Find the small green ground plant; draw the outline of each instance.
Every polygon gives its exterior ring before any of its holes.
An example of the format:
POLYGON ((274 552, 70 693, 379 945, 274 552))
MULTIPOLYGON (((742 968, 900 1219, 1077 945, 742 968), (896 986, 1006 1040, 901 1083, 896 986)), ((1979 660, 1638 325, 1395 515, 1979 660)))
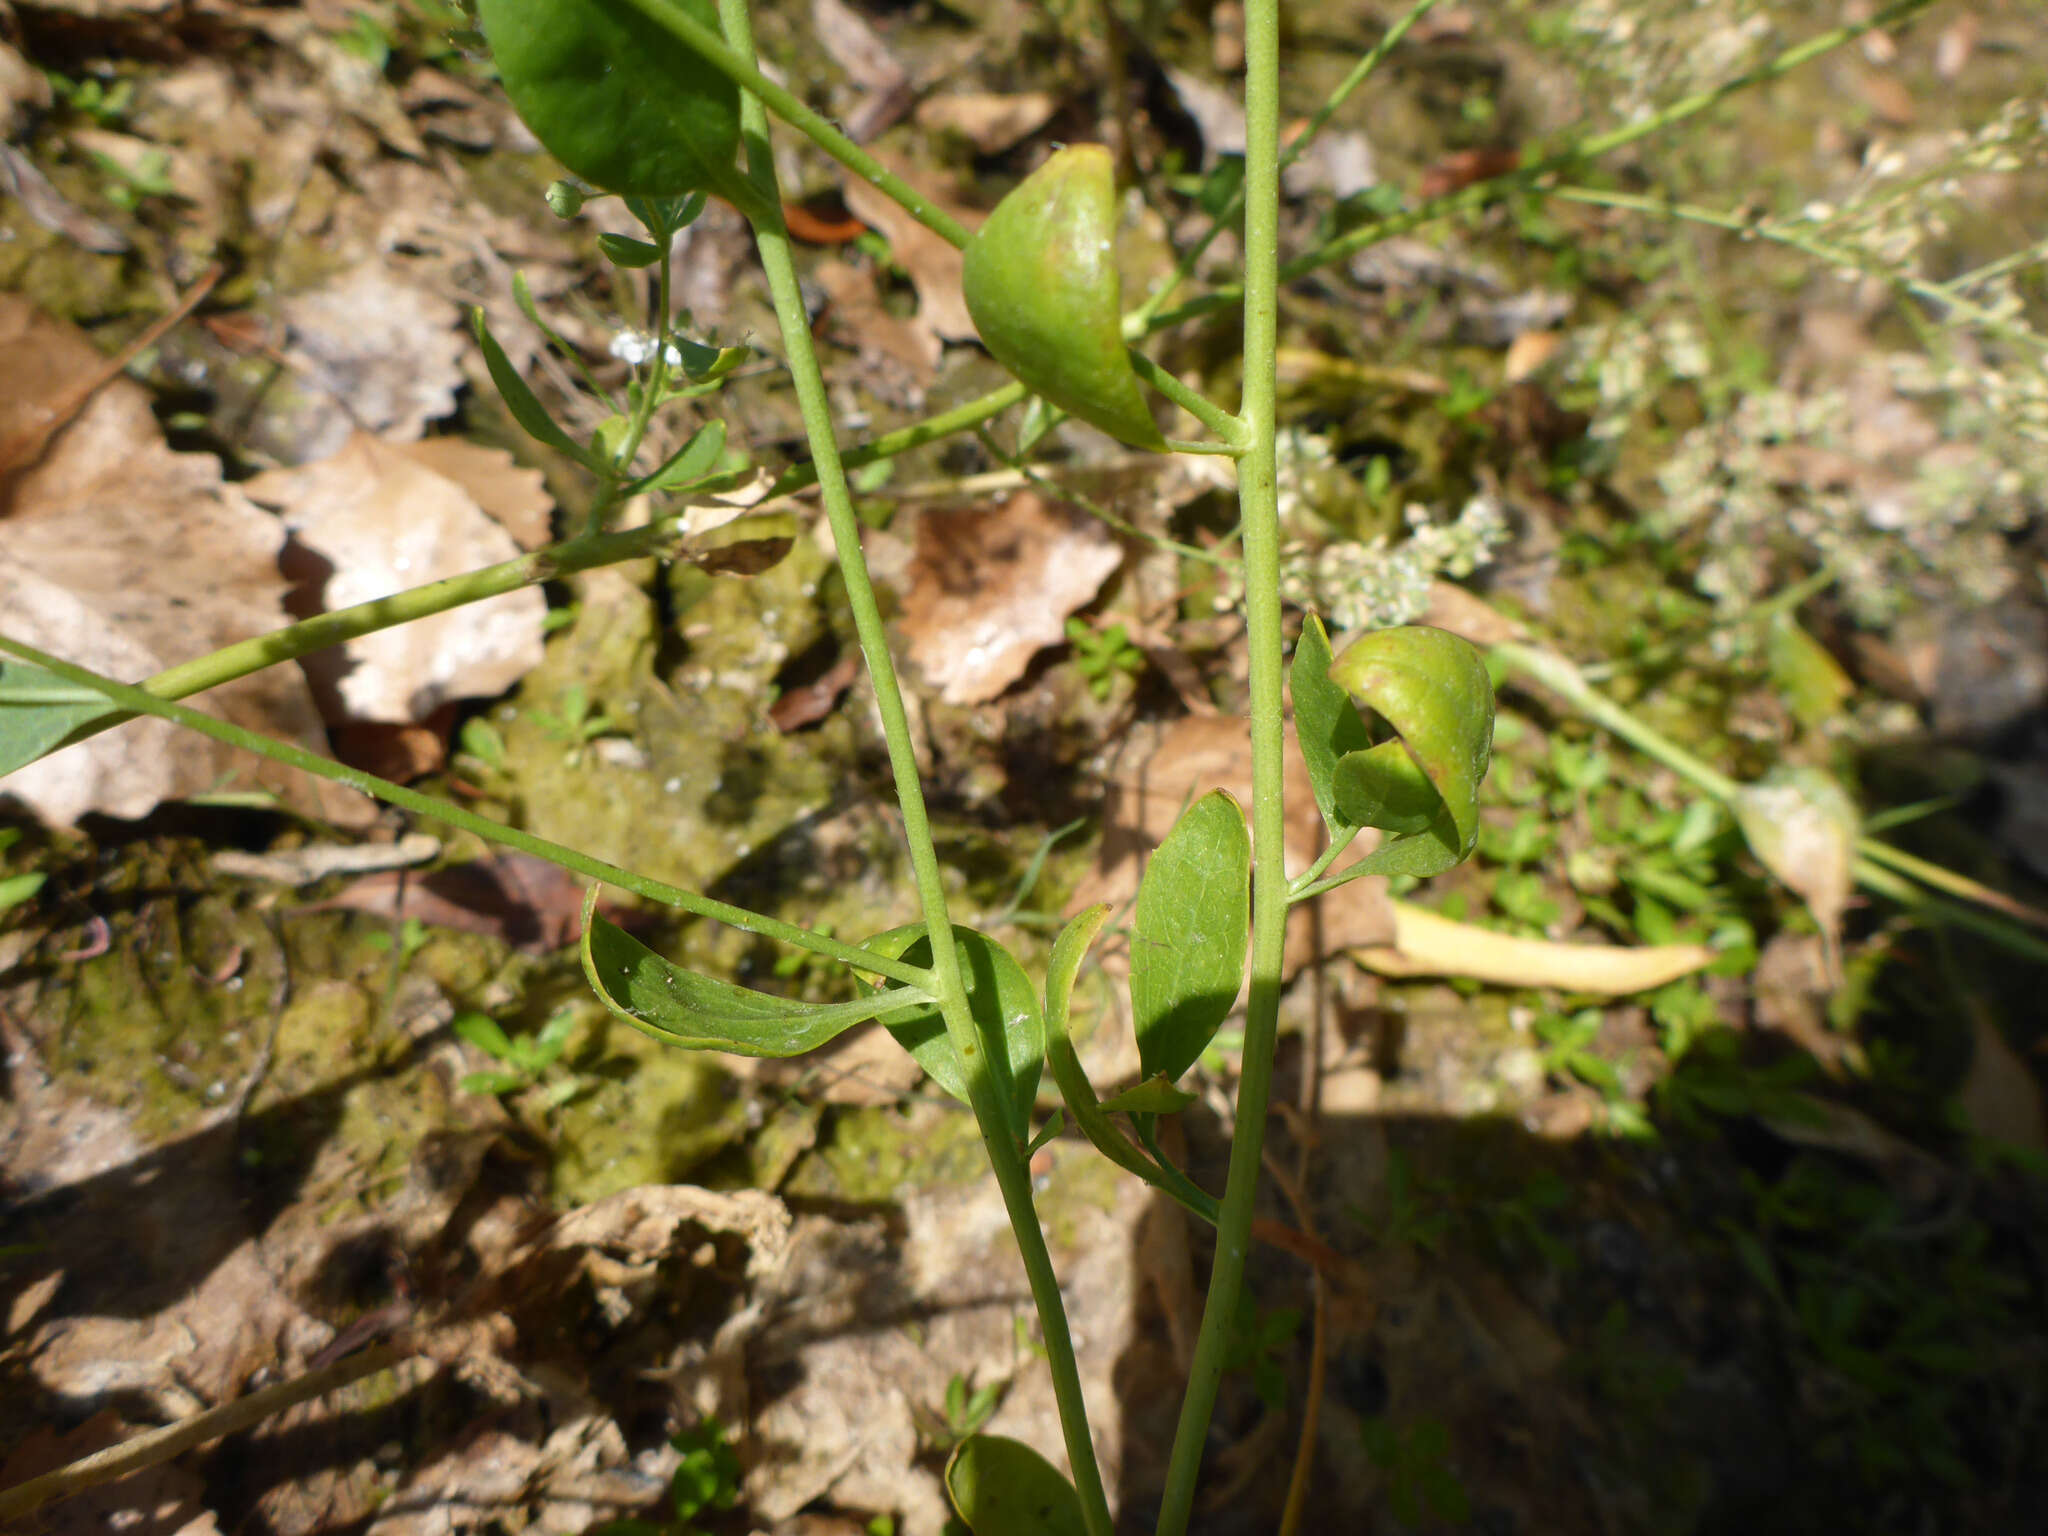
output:
MULTIPOLYGON (((241 643, 130 687, 5 638, 3 770, 139 714, 151 713, 361 789, 401 808, 553 861, 592 880, 581 959, 593 991, 616 1020, 677 1048, 790 1058, 878 1020, 940 1088, 970 1108, 1012 1222, 1063 1424, 1066 1472, 1021 1443, 979 1433, 972 1400, 959 1403, 946 1484, 976 1536, 1110 1535, 1112 1522, 1063 1301, 1034 1200, 1027 1156, 1064 1123, 1038 1107, 1048 1075, 1075 1127, 1110 1159, 1216 1227, 1216 1252, 1156 1528, 1165 1536, 1187 1530, 1220 1381, 1228 1369, 1257 1369, 1277 1325, 1248 1329, 1244 1281, 1276 1050, 1284 930, 1290 909, 1366 875, 1416 882, 1447 872, 1477 847, 1495 717, 1489 660, 1463 638, 1419 625, 1364 630, 1339 648, 1315 611, 1301 613, 1291 661, 1281 531, 1276 356, 1281 285, 1431 221, 1546 191, 1628 208, 1620 195, 1560 187, 1561 177, 1925 5, 1904 0, 1614 129, 1532 156, 1506 176, 1334 225, 1302 256, 1280 262, 1280 176, 1435 0, 1414 5, 1283 148, 1278 0, 1245 6, 1247 132, 1241 169, 1203 194, 1214 218, 1169 280, 1124 314, 1114 254, 1116 199, 1112 154, 1096 144, 1059 149, 970 233, 756 65, 747 0, 479 0, 476 17, 512 104, 572 177, 549 194, 557 214, 598 195, 618 195, 646 237, 604 236, 605 260, 654 274, 652 306, 628 384, 594 432, 578 437, 558 422, 477 315, 475 333, 491 377, 517 424, 595 482, 583 530, 548 550, 241 643), (708 562, 716 553, 675 514, 621 528, 628 503, 729 489, 741 479, 714 418, 661 463, 644 453, 657 413, 682 401, 704 410, 751 350, 691 335, 671 296, 671 251, 714 196, 752 225, 810 453, 772 489, 818 491, 879 714, 921 919, 857 943, 679 888, 201 715, 174 701, 269 664, 526 585, 649 556, 708 562), (945 436, 981 428, 1028 401, 1019 461, 1065 416, 1141 450, 1224 455, 1236 465, 1253 789, 1249 810, 1222 792, 1194 799, 1149 859, 1132 918, 1130 992, 1142 1081, 1105 1101, 1080 1067, 1067 1027, 1074 983, 1111 913, 1093 907, 1062 928, 1036 979, 992 936, 957 922, 933 837, 911 729, 846 472, 945 436), (845 449, 812 344, 770 143, 771 114, 964 254, 965 297, 984 345, 1016 382, 909 428, 845 449), (750 933, 852 974, 854 996, 815 1003, 681 968, 598 914, 599 884, 750 933), (1179 1083, 1210 1050, 1246 992, 1229 1173, 1221 1196, 1202 1188, 1162 1152, 1160 1124, 1192 1099, 1179 1083), (1229 306, 1243 315, 1243 388, 1234 409, 1204 396, 1134 346, 1166 327, 1229 306), (1289 705, 1327 847, 1306 870, 1284 867, 1283 749, 1289 705), (1241 230, 1243 279, 1169 307, 1217 234, 1241 230), (1193 425, 1166 429, 1161 401, 1193 425)), ((1744 792, 1607 702, 1561 656, 1519 643, 1496 648, 1494 669, 1529 679, 1673 768, 1740 819, 1744 792)), ((1402 1512, 1453 1520, 1464 1506, 1439 1425, 1373 1423, 1366 1450, 1393 1478, 1402 1512)), ((543 1082, 562 1046, 550 1033, 516 1042, 486 1021, 457 1027, 506 1066, 476 1088, 498 1093, 543 1082)), ((1641 835, 1617 878, 1634 884, 1633 921, 1654 923, 1648 881, 1677 879, 1690 834, 1680 824, 1641 835)), ((700 1476, 676 1502, 676 1529, 730 1500, 729 1452, 717 1433, 686 1452, 700 1476)), ((603 702, 577 694, 545 722, 575 754, 613 727, 603 702)), ((1138 655, 1115 629, 1074 635, 1091 686, 1135 668, 1138 655)), ((1601 788, 1598 755, 1560 746, 1552 793, 1578 804, 1601 788)), ((1856 872, 1881 891, 1927 876, 1866 838, 1855 844, 1856 872)), ((1576 1021, 1565 1017, 1545 1039, 1559 1072, 1597 1075, 1576 1021)), ((1507 917, 1541 926, 1541 892, 1511 879, 1493 895, 1507 917)), ((1510 867, 1542 852, 1542 804, 1529 828, 1494 835, 1510 867)), ((484 773, 503 764, 496 733, 474 722, 463 747, 484 773)), ((1484 396, 1465 387, 1444 404, 1453 415, 1479 410, 1484 396)), ((544 332, 548 325, 522 286, 520 306, 544 332)), ((1797 243, 1797 232, 1758 226, 1760 237, 1797 243)))

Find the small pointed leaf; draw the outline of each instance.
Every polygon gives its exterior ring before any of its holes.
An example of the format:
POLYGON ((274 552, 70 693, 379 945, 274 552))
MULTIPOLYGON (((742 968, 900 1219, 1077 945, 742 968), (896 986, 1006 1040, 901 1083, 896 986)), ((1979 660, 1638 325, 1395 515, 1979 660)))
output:
POLYGON ((774 996, 684 970, 665 960, 595 912, 595 888, 586 902, 582 956, 585 973, 602 1002, 615 1017, 662 1043, 688 1049, 709 1049, 747 1056, 785 1058, 819 1048, 854 1025, 909 1004, 929 1003, 929 998, 917 989, 891 987, 845 1003, 820 1005, 774 996))
POLYGON ((610 469, 599 456, 575 441, 557 424, 514 367, 490 331, 481 309, 472 312, 473 329, 493 382, 515 420, 529 435, 597 473, 607 473, 610 469))
POLYGON ((1120 278, 1115 256, 1116 201, 1111 155, 1102 145, 1072 145, 1061 150, 1003 199, 965 249, 963 276, 964 299, 981 339, 998 362, 1044 400, 1135 447, 1164 451, 1167 444, 1150 411, 1122 335, 1120 278))
POLYGON ((609 262, 620 268, 635 269, 651 266, 661 258, 661 248, 655 244, 612 232, 604 232, 598 236, 599 249, 609 262))
MULTIPOLYGON (((1440 797, 1446 822, 1441 828, 1455 861, 1470 853, 1478 834, 1478 792, 1490 760, 1494 712, 1493 692, 1482 655, 1472 644, 1447 631, 1424 626, 1408 626, 1365 634, 1328 666, 1328 678, 1381 716, 1398 734, 1408 756, 1440 797)), ((1375 799, 1403 795, 1401 761, 1390 753, 1347 768, 1355 753, 1339 762, 1339 814, 1370 808, 1375 799)), ((1417 810, 1405 797, 1384 807, 1402 827, 1412 827, 1417 810)), ((1434 832, 1401 834, 1439 840, 1434 832)))
POLYGON ((1187 809, 1152 856, 1141 881, 1131 942, 1130 992, 1142 1068, 1146 1076, 1175 1081, 1193 1065, 1233 1007, 1241 984, 1249 938, 1250 837, 1242 810, 1228 793, 1213 790, 1187 809))
POLYGON ((63 746, 97 733, 128 716, 101 695, 67 682, 38 667, 16 660, 0 660, 0 777, 36 761, 63 746))
POLYGON ((726 440, 726 427, 724 421, 714 420, 701 428, 658 469, 629 487, 629 493, 666 490, 687 485, 706 476, 716 465, 726 440))
POLYGON ((1363 824, 1344 820, 1335 793, 1335 766, 1344 755, 1370 747, 1370 737, 1350 696, 1327 676, 1333 656, 1326 631, 1317 615, 1308 614, 1297 645, 1289 679, 1297 737, 1319 810, 1333 834, 1363 824))
POLYGON ((1146 1080, 1102 1102, 1100 1108, 1105 1112, 1153 1115, 1176 1114, 1196 1100, 1197 1095, 1171 1084, 1162 1077, 1154 1077, 1146 1080))
MULTIPOLYGON (((1001 1102, 1020 1144, 1027 1136, 1044 1057, 1043 1021, 1036 992, 1024 970, 1001 944, 973 929, 957 924, 953 933, 970 1007, 1001 1102)), ((941 1088, 963 1103, 969 1102, 968 1074, 953 1046, 937 1003, 928 999, 919 1005, 885 1015, 881 1021, 941 1088)), ((931 964, 931 949, 923 924, 914 924, 867 939, 862 948, 921 967, 931 964)))
POLYGON ((1019 1441, 997 1436, 973 1435, 960 1443, 946 1467, 946 1484, 953 1506, 975 1536, 1086 1536, 1087 1528, 1078 1494, 1066 1477, 1037 1451, 1019 1441))
MULTIPOLYGON (((593 186, 620 193, 666 198, 699 189, 746 196, 735 163, 739 139, 739 89, 673 34, 624 0, 479 0, 479 18, 503 84, 521 118, 561 164, 593 186)), ((712 0, 667 0, 672 7, 715 32, 719 22, 712 0)))

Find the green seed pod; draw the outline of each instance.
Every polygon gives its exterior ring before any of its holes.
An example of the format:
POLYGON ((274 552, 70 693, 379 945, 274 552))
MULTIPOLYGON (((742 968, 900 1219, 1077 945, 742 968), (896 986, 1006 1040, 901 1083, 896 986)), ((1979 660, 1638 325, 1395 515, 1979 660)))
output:
POLYGON ((963 287, 967 308, 988 351, 1021 382, 1055 406, 1135 447, 1164 451, 1167 442, 1152 417, 1122 338, 1120 281, 1114 255, 1115 201, 1111 153, 1098 144, 1064 147, 1002 200, 965 250, 963 287))
MULTIPOLYGON (((478 0, 480 20, 508 95, 523 120, 551 153, 576 176, 606 191, 664 198, 704 188, 729 197, 741 179, 734 163, 739 140, 737 87, 676 38, 622 0, 478 0)), ((673 0, 694 18, 715 29, 719 24, 713 0, 673 0)))

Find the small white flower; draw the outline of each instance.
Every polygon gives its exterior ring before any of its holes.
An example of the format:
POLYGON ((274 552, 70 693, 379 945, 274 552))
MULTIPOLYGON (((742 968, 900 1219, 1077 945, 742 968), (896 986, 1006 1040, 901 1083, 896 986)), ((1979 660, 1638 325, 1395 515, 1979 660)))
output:
MULTIPOLYGON (((655 339, 646 333, 635 330, 623 330, 614 337, 609 346, 610 355, 636 368, 654 358, 656 347, 655 339)), ((682 367, 683 360, 680 350, 672 343, 665 348, 665 359, 670 367, 682 367)))

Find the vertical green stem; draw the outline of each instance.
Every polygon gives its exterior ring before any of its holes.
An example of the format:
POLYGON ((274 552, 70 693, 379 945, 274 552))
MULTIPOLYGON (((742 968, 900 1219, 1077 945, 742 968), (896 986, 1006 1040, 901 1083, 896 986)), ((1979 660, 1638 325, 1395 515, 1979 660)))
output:
MULTIPOLYGON (((861 532, 838 453, 824 380, 811 345, 807 316, 775 187, 765 109, 757 98, 743 91, 741 125, 749 156, 749 174, 764 197, 753 223, 853 616, 883 725, 910 858, 930 939, 933 984, 953 1046, 969 1080, 969 1099, 1022 1256, 1039 1317, 1062 1428, 1089 1536, 1112 1536, 1112 1521, 1091 1437, 1076 1356, 1051 1258, 1033 1205, 1029 1169, 997 1092, 980 1035, 971 1014, 898 679, 861 544, 861 532)), ((720 19, 731 49, 751 64, 754 54, 746 0, 720 0, 720 19)))
POLYGON ((1250 987, 1230 1165, 1204 1313, 1171 1458, 1157 1531, 1163 1536, 1181 1536, 1189 1521, 1205 1438, 1220 1384, 1240 1294, 1260 1173, 1264 1127, 1273 1072, 1287 899, 1282 798, 1284 708, 1276 464, 1279 149, 1278 0, 1250 0, 1246 7, 1246 87, 1247 143, 1245 188, 1244 377, 1241 413, 1251 444, 1239 464, 1249 650, 1254 853, 1250 987))

